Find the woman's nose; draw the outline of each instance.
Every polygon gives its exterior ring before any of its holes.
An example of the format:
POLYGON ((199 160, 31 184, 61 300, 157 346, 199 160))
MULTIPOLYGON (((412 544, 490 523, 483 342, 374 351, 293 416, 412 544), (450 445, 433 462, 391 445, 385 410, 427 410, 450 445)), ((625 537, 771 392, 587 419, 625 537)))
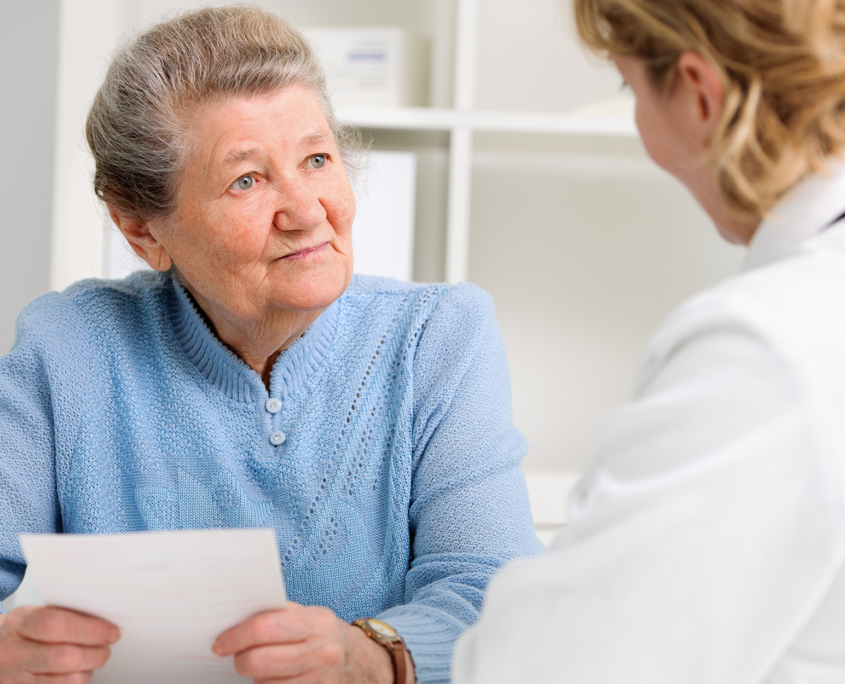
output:
POLYGON ((277 190, 277 204, 274 220, 276 227, 280 230, 286 231, 314 229, 322 224, 326 217, 326 212, 318 193, 306 183, 294 180, 287 182, 277 190))

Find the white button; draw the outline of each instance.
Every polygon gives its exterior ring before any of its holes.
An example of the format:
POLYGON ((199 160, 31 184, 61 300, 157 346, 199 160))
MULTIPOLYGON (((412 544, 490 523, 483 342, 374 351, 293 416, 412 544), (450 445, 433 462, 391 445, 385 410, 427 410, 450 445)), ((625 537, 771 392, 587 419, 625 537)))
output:
POLYGON ((280 400, 275 398, 271 398, 266 401, 265 407, 267 411, 273 414, 278 413, 281 409, 282 405, 280 400))
POLYGON ((285 442, 286 436, 284 432, 280 431, 273 431, 270 436, 270 442, 276 446, 280 445, 285 442))

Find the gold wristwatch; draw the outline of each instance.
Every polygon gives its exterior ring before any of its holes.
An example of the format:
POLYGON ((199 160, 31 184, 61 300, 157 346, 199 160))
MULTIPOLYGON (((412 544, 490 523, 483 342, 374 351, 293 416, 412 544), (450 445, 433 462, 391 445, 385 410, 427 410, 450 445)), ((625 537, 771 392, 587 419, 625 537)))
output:
POLYGON ((394 684, 405 684, 406 678, 406 647, 403 640, 391 626, 379 620, 371 618, 355 619, 351 624, 363 630, 366 635, 388 650, 392 661, 394 672, 394 684))

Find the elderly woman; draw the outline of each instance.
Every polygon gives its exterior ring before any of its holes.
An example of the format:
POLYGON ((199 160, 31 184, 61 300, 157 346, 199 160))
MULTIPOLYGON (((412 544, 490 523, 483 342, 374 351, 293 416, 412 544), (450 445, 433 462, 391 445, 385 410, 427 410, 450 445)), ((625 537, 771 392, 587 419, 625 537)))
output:
MULTIPOLYGON (((13 592, 26 570, 16 536, 23 532, 106 533, 212 527, 273 527, 291 605, 282 611, 263 613, 222 634, 213 646, 218 656, 234 656, 238 672, 261 681, 332 682, 446 682, 455 637, 476 619, 487 580, 506 560, 538 551, 519 467, 526 445, 512 425, 506 359, 489 298, 473 286, 419 286, 354 275, 350 231, 356 207, 345 169, 349 138, 333 117, 320 68, 303 37, 276 16, 255 9, 225 8, 192 12, 151 28, 116 56, 90 111, 86 134, 96 162, 95 189, 133 249, 155 270, 118 282, 86 281, 33 302, 20 317, 16 345, 0 362, 0 598, 13 592), (376 616, 384 624, 348 622, 376 616)), ((0 620, 0 682, 81 682, 105 662, 118 633, 107 622, 55 608, 21 607, 0 620)))
POLYGON ((492 582, 480 622, 456 647, 456 683, 587 682, 594 684, 829 684, 845 682, 845 162, 845 0, 574 0, 580 35, 592 49, 611 55, 636 97, 637 122, 645 148, 654 160, 687 186, 727 240, 749 246, 745 272, 681 306, 655 335, 649 347, 633 402, 607 417, 598 427, 592 459, 569 504, 570 524, 544 559, 517 561, 492 582))

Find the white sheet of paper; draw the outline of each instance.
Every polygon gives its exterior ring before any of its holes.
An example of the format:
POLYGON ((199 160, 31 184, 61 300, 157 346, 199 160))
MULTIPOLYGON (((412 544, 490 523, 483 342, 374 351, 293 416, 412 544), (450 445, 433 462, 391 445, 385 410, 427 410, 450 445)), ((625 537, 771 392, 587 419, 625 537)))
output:
POLYGON ((121 640, 114 645, 107 665, 93 675, 96 684, 232 684, 250 681, 237 675, 231 658, 219 658, 209 650, 218 634, 258 612, 283 607, 286 601, 274 530, 268 529, 227 529, 211 530, 131 533, 115 535, 20 535, 20 541, 26 561, 46 604, 70 608, 109 619, 121 629, 121 640))

